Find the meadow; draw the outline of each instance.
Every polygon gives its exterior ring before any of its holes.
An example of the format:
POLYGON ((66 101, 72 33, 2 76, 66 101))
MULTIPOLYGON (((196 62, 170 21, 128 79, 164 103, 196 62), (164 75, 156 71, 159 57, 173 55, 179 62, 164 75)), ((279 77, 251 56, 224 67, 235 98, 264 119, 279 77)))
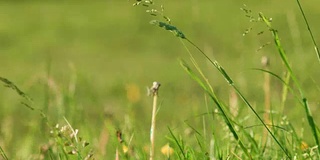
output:
MULTIPOLYGON (((178 0, 174 1, 158 0, 148 7, 143 5, 133 6, 136 1, 104 1, 100 0, 88 1, 4 1, 0 2, 0 78, 0 159, 149 159, 150 137, 153 97, 146 94, 154 81, 161 82, 158 95, 156 118, 154 159, 319 159, 319 149, 317 145, 320 120, 318 115, 320 103, 319 97, 320 87, 319 63, 309 31, 296 1, 263 1, 246 0, 242 1, 178 0), (163 14, 171 18, 171 25, 160 16, 151 16, 145 11, 155 7, 160 10, 164 6, 163 14), (205 52, 206 57, 194 46, 174 33, 181 32, 200 49, 205 52), (166 22, 163 28, 148 23, 154 19, 166 22), (270 19, 263 21, 259 12, 272 19, 272 29, 268 24, 270 19), (261 63, 262 57, 267 57, 270 63, 266 65, 261 63), (281 56, 281 48, 285 54, 289 67, 281 56), (281 45, 273 38, 276 32, 280 38, 281 45), (258 116, 265 122, 259 120, 258 116)), ((301 3, 316 42, 320 41, 318 1, 311 0, 301 3)))

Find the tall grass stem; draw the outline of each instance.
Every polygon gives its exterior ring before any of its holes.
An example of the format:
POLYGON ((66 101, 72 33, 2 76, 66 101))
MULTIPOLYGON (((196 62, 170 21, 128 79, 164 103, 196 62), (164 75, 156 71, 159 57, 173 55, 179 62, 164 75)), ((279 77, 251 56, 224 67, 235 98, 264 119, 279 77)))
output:
POLYGON ((318 61, 320 62, 320 53, 319 49, 315 40, 311 29, 307 19, 304 12, 299 0, 296 0, 300 10, 303 17, 308 30, 312 40, 316 54, 317 54, 318 61))
MULTIPOLYGON (((264 74, 264 83, 263 87, 264 93, 264 121, 266 124, 270 124, 270 112, 271 114, 270 105, 270 73, 269 75, 266 71, 264 74)), ((265 70, 269 70, 269 61, 268 57, 264 56, 263 56, 261 61, 262 65, 265 70)), ((267 145, 268 141, 268 131, 264 128, 262 140, 262 144, 265 145, 267 145)))
MULTIPOLYGON (((259 120, 267 130, 271 136, 274 140, 279 146, 281 148, 288 158, 291 158, 290 154, 288 152, 285 148, 279 141, 271 131, 263 120, 254 109, 252 106, 235 85, 233 81, 229 76, 222 66, 218 64, 218 62, 214 60, 214 61, 209 58, 200 48, 191 41, 189 39, 185 38, 189 43, 193 46, 210 62, 222 75, 229 84, 230 85, 233 87, 236 92, 245 103, 259 120)), ((242 145, 244 144, 240 143, 240 147, 247 153, 246 148, 242 145)), ((237 134, 231 130, 231 132, 235 134, 235 138, 239 140, 237 134)), ((208 92, 206 93, 210 93, 204 85, 201 86, 208 92)), ((216 98, 210 94, 209 95, 210 97, 214 99, 216 98)), ((233 128, 232 125, 228 127, 232 127, 228 129, 232 129, 233 128)), ((200 85, 199 80, 195 80, 199 83, 200 85)), ((224 117, 228 119, 230 118, 226 117, 224 117)), ((248 153, 247 155, 250 157, 250 156, 248 153)), ((289 65, 288 63, 287 65, 289 65)), ((188 72, 190 72, 189 70, 188 72)), ((239 142, 241 142, 240 140, 239 142)))
POLYGON ((152 116, 151 126, 150 133, 150 144, 151 142, 150 151, 150 160, 154 160, 154 156, 155 140, 155 132, 156 118, 157 108, 158 92, 160 85, 161 84, 157 82, 153 82, 153 86, 150 89, 150 91, 153 97, 153 101, 152 116))
MULTIPOLYGON (((318 146, 320 146, 320 143, 318 135, 317 128, 318 128, 315 123, 310 109, 308 103, 307 99, 304 95, 302 88, 297 78, 293 72, 291 67, 287 59, 287 55, 285 51, 282 46, 277 30, 276 30, 272 27, 271 23, 268 18, 267 18, 262 14, 264 13, 259 13, 259 15, 260 17, 267 26, 272 34, 274 42, 278 50, 279 54, 289 73, 293 82, 299 91, 301 97, 300 102, 303 106, 305 110, 308 122, 313 134, 315 142, 316 142, 317 146, 318 146)), ((318 147, 318 151, 320 152, 320 148, 318 147)))

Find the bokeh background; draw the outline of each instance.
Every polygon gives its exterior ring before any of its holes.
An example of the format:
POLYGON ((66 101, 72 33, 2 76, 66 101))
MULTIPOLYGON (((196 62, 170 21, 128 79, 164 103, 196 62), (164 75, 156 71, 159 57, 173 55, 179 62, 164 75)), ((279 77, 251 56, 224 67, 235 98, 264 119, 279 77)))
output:
MULTIPOLYGON (((122 130, 127 138, 134 135, 135 142, 142 146, 147 145, 151 118, 152 98, 147 96, 147 86, 151 86, 153 80, 162 83, 159 100, 161 105, 157 117, 157 146, 165 145, 168 126, 177 130, 185 131, 185 120, 194 125, 201 125, 202 119, 196 116, 207 112, 205 96, 202 90, 181 68, 178 59, 189 61, 189 56, 180 41, 169 32, 149 24, 150 20, 157 18, 147 15, 145 6, 132 7, 133 1, 121 0, 62 1, 46 0, 9 0, 0 2, 0 76, 8 79, 13 82, 33 99, 32 106, 43 111, 52 125, 65 123, 64 117, 76 128, 80 130, 80 134, 90 142, 97 155, 114 157, 116 137, 112 130, 122 130), (101 143, 103 138, 107 143, 101 143)), ((263 109, 263 73, 250 68, 261 68, 261 56, 270 57, 270 70, 283 77, 285 69, 273 44, 271 36, 263 23, 252 23, 240 9, 246 4, 248 9, 252 9, 252 15, 256 17, 260 11, 273 19, 272 24, 278 31, 290 62, 300 81, 310 103, 311 109, 316 115, 319 109, 319 84, 320 80, 319 65, 309 34, 296 2, 292 0, 273 1, 267 0, 228 0, 224 1, 198 0, 155 1, 156 5, 164 5, 164 12, 181 31, 211 57, 216 59, 223 66, 246 96, 261 114, 263 109), (244 31, 249 28, 253 28, 249 34, 243 36, 244 31), (271 43, 257 52, 260 46, 271 43), (265 32, 258 36, 261 31, 265 32)), ((49 129, 42 126, 42 118, 37 110, 31 110, 20 103, 23 99, 10 89, 0 86, 0 145, 10 158, 24 159, 39 153, 39 148, 48 142, 49 129)), ((306 124, 303 108, 290 93, 285 108, 277 109, 281 102, 282 82, 272 77, 272 108, 281 115, 283 111, 295 125, 300 127, 306 124)), ((230 88, 222 77, 196 50, 187 45, 208 77, 218 96, 227 104, 229 99, 230 88)), ((301 1, 318 44, 320 39, 319 2, 315 0, 301 1)), ((308 128, 301 128, 304 134, 308 136, 308 128)), ((320 123, 320 119, 316 117, 316 122, 320 123)), ((245 108, 243 113, 250 113, 245 108)), ((244 107, 240 102, 239 108, 244 107)))

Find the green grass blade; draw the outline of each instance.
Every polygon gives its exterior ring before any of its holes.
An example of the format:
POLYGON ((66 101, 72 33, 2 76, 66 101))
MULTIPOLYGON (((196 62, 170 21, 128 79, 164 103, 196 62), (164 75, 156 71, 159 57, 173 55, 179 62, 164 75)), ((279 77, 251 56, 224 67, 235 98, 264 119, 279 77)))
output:
MULTIPOLYGON (((287 151, 276 138, 274 135, 263 121, 262 119, 253 108, 251 105, 242 94, 235 86, 233 81, 231 78, 224 69, 221 65, 219 65, 217 61, 213 61, 197 46, 191 41, 188 39, 186 39, 189 43, 195 47, 208 61, 219 71, 230 85, 235 89, 237 93, 245 103, 253 112, 258 118, 260 121, 272 136, 272 137, 280 147, 283 151, 288 157, 291 157, 287 151)), ((266 23, 269 23, 269 25, 271 25, 270 22, 266 20, 266 23)), ((199 83, 199 85, 203 86, 203 83, 199 83)), ((194 79, 198 82, 199 82, 199 79, 194 79)), ((186 72, 187 71, 190 69, 186 68, 186 72)), ((286 58, 285 56, 282 58, 286 58)), ((290 67, 288 63, 287 65, 290 67)))
POLYGON ((263 14, 264 13, 259 13, 260 18, 262 19, 265 24, 267 24, 267 26, 272 34, 274 41, 275 44, 281 58, 287 69, 290 73, 292 79, 299 90, 301 97, 304 97, 304 95, 302 91, 301 86, 298 81, 296 77, 293 73, 292 69, 289 63, 285 52, 280 41, 280 39, 277 30, 273 29, 270 22, 263 14))
POLYGON ((280 142, 271 131, 268 127, 267 125, 254 109, 250 103, 248 101, 243 95, 238 88, 234 86, 235 91, 237 92, 240 97, 251 110, 263 125, 267 130, 271 136, 274 140, 279 146, 287 156, 289 158, 291 158, 291 156, 288 152, 288 151, 280 142))
MULTIPOLYGON (((310 114, 308 102, 306 98, 304 98, 303 101, 304 106, 305 106, 304 108, 306 109, 307 117, 309 124, 311 127, 313 135, 315 139, 317 145, 319 146, 319 139, 317 129, 317 127, 315 123, 312 115, 310 114)), ((318 148, 319 150, 319 147, 318 148)))
POLYGON ((200 132, 196 130, 196 129, 186 122, 184 123, 189 127, 198 135, 202 137, 203 137, 200 132))
POLYGON ((267 73, 268 73, 273 76, 280 80, 283 84, 289 87, 288 85, 281 77, 274 73, 270 71, 264 69, 256 68, 251 68, 254 70, 261 71, 267 73))
POLYGON ((221 103, 219 101, 214 94, 210 92, 210 89, 206 87, 204 83, 202 82, 198 76, 194 74, 194 73, 186 63, 182 61, 180 61, 180 63, 181 65, 190 76, 193 79, 200 85, 209 96, 214 102, 217 106, 217 107, 222 114, 222 116, 230 131, 235 139, 236 139, 240 146, 242 150, 243 150, 247 157, 251 159, 252 158, 246 147, 244 145, 237 132, 231 122, 231 121, 224 110, 221 103))
POLYGON ((178 147, 183 156, 184 160, 185 159, 187 158, 183 148, 182 146, 176 137, 173 133, 171 129, 170 128, 169 126, 168 129, 170 133, 178 147))
POLYGON ((3 159, 5 160, 9 160, 2 148, 0 145, 0 153, 3 159))
MULTIPOLYGON (((196 61, 194 57, 186 45, 182 39, 180 39, 180 43, 181 42, 188 53, 190 57, 191 61, 196 69, 204 80, 209 88, 210 88, 211 92, 213 92, 213 89, 208 79, 205 75, 196 61)), ((191 42, 190 40, 189 42, 191 42)))
POLYGON ((6 85, 4 86, 12 89, 22 97, 27 100, 31 102, 32 102, 32 99, 20 89, 17 87, 18 86, 14 84, 14 83, 7 79, 2 77, 0 77, 0 81, 1 81, 6 85))
MULTIPOLYGON (((287 149, 275 136, 268 127, 263 121, 262 119, 257 113, 252 106, 235 85, 232 79, 221 65, 215 60, 210 58, 194 43, 190 40, 178 29, 170 23, 160 22, 162 21, 153 20, 151 23, 175 34, 178 38, 183 39, 190 43, 194 47, 215 67, 236 92, 242 100, 250 109, 259 120, 261 123, 267 130, 276 143, 277 143, 289 159, 291 156, 287 149)), ((245 153, 251 158, 243 144, 240 140, 236 131, 233 126, 234 124, 229 117, 225 111, 224 106, 219 100, 211 89, 210 90, 211 85, 206 81, 207 84, 202 81, 185 63, 181 61, 181 65, 184 69, 190 76, 193 79, 199 84, 214 102, 217 106, 220 111, 223 118, 229 129, 245 153)), ((271 27, 271 21, 265 17, 264 17, 262 13, 259 13, 261 20, 266 23, 268 27, 272 34, 274 42, 278 50, 280 56, 288 71, 290 76, 294 83, 294 84, 298 89, 302 98, 300 98, 300 103, 304 104, 308 116, 312 117, 309 109, 307 103, 303 103, 303 100, 307 101, 305 98, 300 85, 296 77, 293 73, 292 69, 289 63, 285 52, 281 44, 279 36, 276 30, 271 27)), ((309 124, 313 129, 314 135, 317 136, 315 122, 314 124, 313 118, 308 118, 309 124)), ((186 48, 191 57, 191 59, 194 65, 202 76, 201 70, 199 70, 198 66, 195 62, 192 55, 187 48, 186 48)), ((319 146, 318 141, 316 137, 316 141, 319 146)), ((202 78, 206 80, 206 79, 203 75, 202 78)))
MULTIPOLYGON (((279 142, 275 136, 267 126, 262 119, 243 95, 242 94, 239 89, 235 86, 234 85, 233 81, 223 68, 224 67, 220 66, 216 61, 212 63, 219 71, 224 77, 229 84, 234 88, 237 93, 245 103, 251 110, 259 120, 264 126, 275 141, 280 147, 288 157, 291 157, 288 152, 283 145, 279 142)), ((222 106, 220 104, 217 100, 209 91, 207 87, 202 82, 191 70, 184 62, 181 62, 181 64, 188 74, 208 93, 211 98, 213 98, 216 104, 219 104, 218 106, 222 106)), ((234 136, 238 141, 238 138, 236 132, 233 133, 232 128, 233 128, 231 124, 232 123, 227 123, 228 126, 231 131, 234 135, 234 136)), ((219 109, 221 109, 224 119, 225 117, 226 122, 230 121, 226 115, 223 109, 219 107, 219 109)))
MULTIPOLYGON (((287 59, 286 54, 280 42, 280 40, 278 34, 276 30, 272 28, 271 24, 267 18, 261 13, 259 13, 260 18, 263 20, 271 32, 273 36, 275 44, 277 48, 281 58, 290 74, 293 81, 300 93, 301 97, 301 99, 299 98, 302 102, 303 106, 305 110, 309 125, 310 126, 313 133, 314 139, 317 145, 320 146, 318 134, 316 129, 317 127, 315 123, 310 110, 307 102, 307 98, 304 95, 301 87, 298 81, 289 64, 287 59)), ((318 148, 319 153, 320 152, 320 148, 319 146, 318 148)))
MULTIPOLYGON (((266 128, 268 129, 265 124, 249 103, 242 95, 238 89, 234 86, 234 82, 233 81, 221 65, 219 65, 217 61, 214 61, 209 58, 201 49, 184 35, 182 31, 178 30, 175 26, 160 21, 154 20, 150 22, 150 23, 165 29, 166 30, 172 32, 178 37, 187 41, 199 51, 210 63, 214 65, 217 70, 221 73, 226 80, 237 92, 242 98, 249 107, 261 121, 266 128)), ((214 94, 212 94, 206 85, 192 72, 190 68, 185 65, 185 63, 181 63, 182 66, 191 77, 208 93, 210 97, 217 105, 220 110, 223 114, 224 120, 225 118, 226 123, 236 139, 239 140, 239 138, 228 118, 222 107, 223 107, 217 99, 214 94)), ((290 157, 287 152, 275 138, 276 137, 272 134, 270 130, 268 130, 269 132, 286 154, 289 158, 290 157)), ((242 143, 242 141, 238 141, 241 147, 248 156, 251 157, 242 143)), ((191 58, 193 58, 192 56, 191 54, 191 58)))
POLYGON ((216 66, 216 67, 223 76, 227 82, 231 85, 235 84, 234 83, 233 81, 221 65, 218 65, 220 64, 216 61, 214 61, 213 65, 216 66))
POLYGON ((298 5, 300 10, 303 17, 309 33, 311 37, 314 47, 315 51, 317 55, 318 60, 320 63, 320 52, 316 42, 313 34, 307 19, 304 12, 299 0, 296 0, 296 1, 298 5))
POLYGON ((280 106, 282 109, 282 113, 284 113, 285 103, 287 99, 288 91, 289 90, 293 93, 292 89, 289 85, 290 81, 290 72, 287 72, 285 76, 284 83, 286 85, 283 85, 282 90, 281 106, 280 106))
POLYGON ((253 70, 261 71, 269 74, 275 77, 279 80, 280 80, 282 84, 284 84, 282 89, 282 93, 281 104, 282 112, 283 112, 286 99, 288 93, 288 89, 297 99, 299 99, 297 95, 294 92, 292 88, 289 84, 290 80, 290 72, 287 73, 284 81, 281 77, 274 73, 270 71, 258 68, 253 68, 253 70))

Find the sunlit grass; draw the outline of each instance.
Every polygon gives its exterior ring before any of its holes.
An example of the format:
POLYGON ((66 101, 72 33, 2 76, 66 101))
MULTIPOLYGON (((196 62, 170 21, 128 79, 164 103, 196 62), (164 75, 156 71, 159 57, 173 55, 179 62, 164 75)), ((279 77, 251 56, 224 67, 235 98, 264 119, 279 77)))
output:
MULTIPOLYGON (((171 31, 181 30, 196 46, 208 56, 206 60, 191 43, 184 46, 190 50, 189 54, 177 38, 162 29, 148 25, 150 18, 142 9, 132 8, 130 1, 104 2, 71 2, 32 2, 18 3, 1 2, 0 16, 4 23, 0 27, 0 77, 6 77, 0 82, 10 88, 0 87, 1 106, 0 119, 0 151, 2 159, 25 159, 44 156, 53 159, 84 159, 88 154, 98 159, 115 159, 117 154, 120 159, 148 159, 150 144, 151 99, 146 96, 146 86, 155 80, 159 81, 162 85, 158 100, 161 109, 157 113, 157 119, 155 143, 155 159, 198 158, 239 158, 258 157, 273 158, 318 156, 317 147, 314 138, 319 120, 317 116, 307 119, 304 108, 298 103, 301 99, 293 95, 299 95, 285 70, 290 66, 306 97, 311 113, 315 113, 318 104, 319 82, 318 65, 313 48, 298 9, 294 2, 285 1, 276 3, 254 2, 248 4, 253 11, 261 11, 273 19, 273 26, 278 32, 281 44, 274 48, 272 36, 265 25, 252 25, 239 8, 243 6, 242 2, 214 2, 210 1, 196 2, 163 2, 157 1, 157 5, 164 4, 164 14, 170 16, 172 22, 171 31), (252 110, 262 117, 264 112, 263 74, 270 74, 271 106, 271 124, 267 123, 265 128, 257 119, 252 110), (74 137, 61 140, 59 135, 52 136, 49 132, 55 129, 57 124, 69 126, 74 134, 76 128, 82 138, 89 143, 81 153, 74 150, 74 146, 80 147, 82 143, 75 143, 74 137), (296 23, 296 29, 300 31, 303 55, 293 47, 292 23, 288 24, 291 15, 296 23), (269 136, 265 145, 261 136, 267 126, 283 147, 283 152, 269 136), (284 48, 288 57, 288 66, 283 65, 276 48, 284 48), (260 60, 263 55, 270 57, 270 66, 267 71, 262 69, 260 60), (241 97, 234 95, 229 97, 234 83, 246 102, 241 102, 241 97), (231 111, 228 103, 230 99, 237 100, 238 111, 231 111), (253 27, 252 31, 243 38, 242 33, 249 27, 253 27), (185 60, 181 68, 176 58, 185 60), (315 126, 310 130, 311 119, 315 121, 315 126), (188 62, 190 54, 194 55, 194 60, 188 62), (32 102, 24 98, 24 95, 33 98, 32 102), (74 142, 63 145, 64 140, 74 142), (208 59, 212 60, 217 63, 209 64, 208 59), (54 139, 58 139, 61 143, 53 143, 54 139), (283 9, 282 4, 286 5, 289 10, 283 9), (193 76, 191 78, 183 69, 193 76), (222 111, 227 112, 223 117, 222 111), (192 79, 198 80, 196 84, 192 79)), ((318 12, 306 3, 307 14, 314 15, 318 12)), ((310 25, 317 26, 317 22, 310 15, 310 25)))

